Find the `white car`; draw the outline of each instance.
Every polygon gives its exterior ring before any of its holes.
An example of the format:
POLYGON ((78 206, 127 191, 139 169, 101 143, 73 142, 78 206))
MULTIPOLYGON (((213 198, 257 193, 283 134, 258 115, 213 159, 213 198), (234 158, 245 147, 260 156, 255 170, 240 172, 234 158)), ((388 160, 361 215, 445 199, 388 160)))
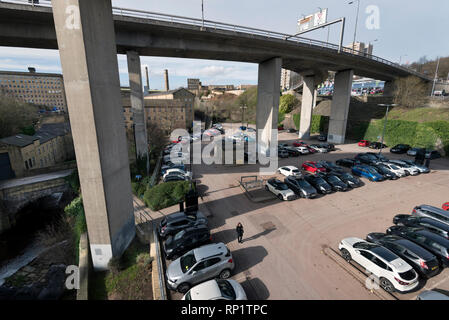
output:
POLYGON ((310 147, 320 153, 328 153, 329 151, 328 149, 319 145, 313 144, 311 145, 310 146, 310 147))
POLYGON ((214 279, 202 283, 192 288, 183 296, 182 300, 247 300, 246 294, 243 288, 237 281, 230 279, 214 279))
POLYGON ((403 169, 404 169, 405 173, 414 176, 420 174, 420 170, 414 166, 412 166, 408 164, 403 161, 399 160, 390 160, 392 163, 397 165, 403 169))
POLYGON ((291 166, 283 166, 285 167, 280 167, 278 170, 278 172, 287 177, 290 176, 300 177, 302 176, 301 172, 297 167, 291 166))
POLYGON ((356 262, 364 268, 374 277, 373 280, 377 280, 379 285, 387 292, 392 292, 397 291, 402 292, 409 291, 417 287, 419 283, 418 279, 418 275, 408 263, 386 248, 376 244, 371 243, 358 238, 353 237, 344 239, 340 242, 339 247, 342 257, 348 262, 352 260, 356 262))
POLYGON ((174 169, 170 169, 166 170, 165 174, 163 176, 163 180, 167 175, 174 174, 178 174, 187 177, 191 179, 192 177, 192 172, 188 171, 185 171, 181 169, 177 168, 172 168, 174 169))
POLYGON ((404 169, 393 163, 387 162, 382 162, 379 164, 381 164, 388 168, 387 169, 391 171, 395 174, 400 177, 403 177, 407 175, 404 169))
POLYGON ((299 152, 304 155, 307 154, 309 154, 310 153, 308 149, 306 147, 302 146, 298 147, 295 147, 295 149, 299 152))
POLYGON ((297 195, 290 189, 289 189, 287 185, 279 180, 274 178, 272 178, 267 181, 265 188, 266 190, 270 191, 274 194, 281 200, 289 201, 297 199, 297 195))
POLYGON ((417 164, 415 163, 411 160, 399 160, 403 162, 404 162, 409 165, 415 168, 421 172, 419 173, 429 173, 430 171, 430 169, 422 165, 417 164))

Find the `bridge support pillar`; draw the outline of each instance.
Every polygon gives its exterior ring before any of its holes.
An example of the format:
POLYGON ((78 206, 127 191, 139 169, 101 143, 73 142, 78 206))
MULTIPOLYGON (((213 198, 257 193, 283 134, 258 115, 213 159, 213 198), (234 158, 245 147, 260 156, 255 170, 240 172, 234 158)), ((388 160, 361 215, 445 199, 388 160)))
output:
POLYGON ((384 90, 383 95, 386 96, 390 97, 393 96, 394 92, 394 82, 392 81, 385 81, 384 88, 384 90))
MULTIPOLYGON (((148 164, 148 144, 147 131, 145 117, 145 112, 143 96, 140 57, 138 53, 134 51, 127 51, 127 59, 129 79, 130 89, 131 93, 130 98, 133 115, 134 131, 137 158, 146 158, 148 164)), ((147 170, 149 169, 147 165, 147 170)))
POLYGON ((127 147, 121 99, 115 36, 112 13, 111 0, 52 0, 55 27, 64 79, 69 114, 80 180, 93 265, 96 270, 107 270, 109 260, 113 257, 121 255, 135 237, 135 227, 127 147))
POLYGON ((257 105, 256 115, 257 143, 259 149, 262 154, 266 155, 272 143, 277 143, 277 130, 280 94, 280 90, 281 68, 282 62, 281 58, 273 58, 258 64, 258 82, 257 105))
POLYGON ((352 82, 354 73, 352 69, 343 71, 337 72, 335 76, 333 96, 331 106, 331 114, 329 123, 328 140, 330 142, 339 144, 344 143, 345 139, 346 130, 352 87, 352 82))
POLYGON ((314 104, 314 76, 305 76, 303 79, 303 91, 301 109, 299 136, 300 139, 310 139, 310 134, 312 115, 314 104))

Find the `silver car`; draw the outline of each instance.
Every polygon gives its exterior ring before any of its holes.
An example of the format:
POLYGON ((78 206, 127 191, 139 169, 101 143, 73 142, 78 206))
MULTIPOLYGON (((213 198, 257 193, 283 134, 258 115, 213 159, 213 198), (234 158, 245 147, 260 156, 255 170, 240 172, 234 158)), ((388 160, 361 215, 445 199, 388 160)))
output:
POLYGON ((420 170, 413 165, 413 166, 408 164, 403 161, 399 160, 390 160, 390 162, 404 169, 405 172, 408 173, 413 176, 420 174, 420 170))
POLYGON ((402 159, 404 160, 399 160, 415 168, 421 172, 419 173, 429 173, 430 171, 430 169, 422 165, 417 164, 410 160, 406 160, 402 159))
POLYGON ((421 205, 415 207, 412 212, 413 217, 414 216, 421 217, 426 217, 437 220, 448 225, 449 225, 449 211, 446 211, 440 208, 428 205, 421 205))
POLYGON ((168 287, 172 290, 176 290, 182 293, 186 293, 193 285, 215 278, 226 279, 230 277, 231 273, 235 266, 231 253, 224 243, 216 243, 202 246, 192 250, 175 260, 168 266, 166 274, 168 287))

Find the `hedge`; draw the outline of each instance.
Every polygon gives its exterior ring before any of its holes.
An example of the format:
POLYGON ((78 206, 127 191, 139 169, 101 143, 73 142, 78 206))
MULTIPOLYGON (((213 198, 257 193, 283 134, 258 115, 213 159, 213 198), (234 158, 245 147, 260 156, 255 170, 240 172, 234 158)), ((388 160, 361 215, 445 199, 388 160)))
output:
POLYGON ((72 202, 65 207, 64 211, 69 217, 73 222, 73 235, 75 244, 74 249, 77 262, 79 257, 79 250, 79 242, 80 238, 83 233, 87 232, 87 227, 85 215, 82 198, 83 197, 79 196, 71 201, 72 202))
POLYGON ((191 187, 191 181, 175 181, 173 182, 168 182, 159 184, 153 187, 146 190, 144 194, 144 201, 146 205, 150 208, 155 211, 160 210, 179 203, 179 202, 184 201, 186 195, 189 191, 191 187))
MULTIPOLYGON (((328 128, 329 122, 329 118, 328 116, 316 115, 312 115, 311 125, 311 129, 310 132, 313 133, 317 133, 326 132, 328 128)), ((293 115, 293 120, 297 129, 299 129, 300 125, 300 114, 299 113, 293 115)))

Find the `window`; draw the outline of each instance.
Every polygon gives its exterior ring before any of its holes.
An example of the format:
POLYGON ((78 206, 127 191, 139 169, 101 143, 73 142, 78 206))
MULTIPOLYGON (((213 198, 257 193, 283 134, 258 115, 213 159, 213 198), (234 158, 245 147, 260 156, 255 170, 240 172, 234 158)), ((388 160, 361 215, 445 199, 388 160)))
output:
POLYGON ((205 266, 206 268, 215 265, 221 261, 221 259, 219 258, 213 258, 205 261, 205 266))
POLYGON ((360 251, 360 254, 367 259, 370 260, 374 257, 370 252, 364 251, 360 251))

